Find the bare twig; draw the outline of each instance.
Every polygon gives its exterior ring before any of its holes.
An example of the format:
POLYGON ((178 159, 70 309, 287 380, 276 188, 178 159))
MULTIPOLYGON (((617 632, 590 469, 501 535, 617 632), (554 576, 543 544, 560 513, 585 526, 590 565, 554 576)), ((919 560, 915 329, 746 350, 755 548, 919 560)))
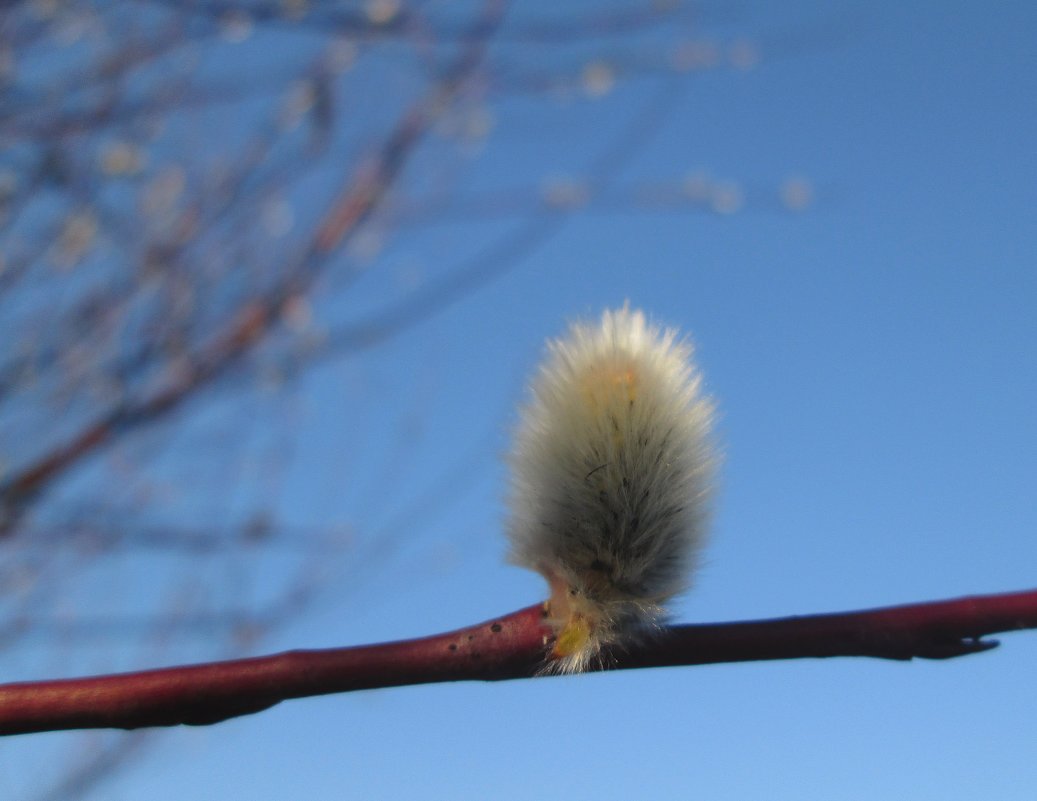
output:
POLYGON ((508 8, 504 0, 486 0, 484 11, 471 27, 469 44, 445 71, 443 78, 406 110, 373 159, 356 175, 351 173, 345 187, 317 226, 313 239, 301 259, 269 293, 243 304, 228 326, 183 364, 175 365, 168 382, 155 394, 134 402, 125 403, 103 413, 66 441, 0 482, 0 539, 11 535, 24 507, 42 493, 58 477, 124 433, 164 418, 241 363, 277 326, 288 301, 310 288, 320 266, 371 218, 397 180, 420 141, 449 108, 482 63, 489 41, 508 8))
MULTIPOLYGON (((83 728, 135 728, 184 724, 205 725, 266 709, 288 699, 375 688, 465 680, 497 680, 534 677, 542 666, 551 632, 545 627, 543 606, 537 605, 464 629, 420 639, 349 648, 289 652, 263 657, 89 678, 0 685, 0 735, 83 728)), ((1037 628, 1037 589, 1023 592, 972 597, 853 612, 744 622, 668 627, 652 639, 606 658, 608 670, 813 657, 858 656, 903 660, 915 658, 946 659, 996 648, 997 642, 981 639, 992 633, 1037 628)))

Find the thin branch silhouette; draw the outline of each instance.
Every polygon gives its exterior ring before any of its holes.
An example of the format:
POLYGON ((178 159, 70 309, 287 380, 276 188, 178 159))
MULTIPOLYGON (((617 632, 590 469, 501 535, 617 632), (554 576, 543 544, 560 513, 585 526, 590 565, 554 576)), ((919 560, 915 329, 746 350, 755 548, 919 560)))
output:
POLYGON ((417 145, 482 63, 488 41, 506 12, 505 2, 490 0, 482 16, 471 25, 471 43, 445 71, 443 78, 406 110, 375 155, 355 173, 351 170, 344 187, 318 225, 311 242, 277 285, 263 295, 243 302, 226 327, 183 362, 173 365, 168 379, 158 391, 143 399, 125 402, 101 414, 60 445, 0 482, 0 538, 11 535, 22 508, 68 470, 109 443, 118 435, 165 417, 240 363, 282 320, 284 308, 309 288, 330 254, 337 251, 374 214, 407 163, 417 145))

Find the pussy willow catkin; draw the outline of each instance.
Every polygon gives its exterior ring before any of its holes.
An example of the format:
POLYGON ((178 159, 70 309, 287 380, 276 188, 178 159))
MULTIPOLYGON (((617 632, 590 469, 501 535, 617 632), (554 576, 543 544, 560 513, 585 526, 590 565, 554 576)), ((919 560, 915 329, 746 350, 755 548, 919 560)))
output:
POLYGON ((700 376, 692 362, 692 346, 673 331, 648 324, 643 313, 626 307, 604 313, 599 323, 574 323, 565 338, 549 342, 547 357, 533 382, 531 396, 523 409, 511 457, 512 481, 508 530, 512 562, 541 572, 552 591, 547 608, 555 636, 546 671, 579 672, 601 657, 603 647, 624 643, 649 631, 665 616, 664 604, 686 587, 702 542, 715 458, 709 441, 713 404, 702 394, 700 376))

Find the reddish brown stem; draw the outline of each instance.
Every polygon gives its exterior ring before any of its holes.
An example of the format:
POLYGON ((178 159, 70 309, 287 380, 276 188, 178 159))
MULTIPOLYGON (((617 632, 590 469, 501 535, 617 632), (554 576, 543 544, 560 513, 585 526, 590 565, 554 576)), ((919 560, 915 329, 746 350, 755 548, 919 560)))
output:
MULTIPOLYGON (((531 677, 543 666, 549 635, 540 604, 469 628, 425 638, 374 645, 316 651, 295 651, 264 657, 81 679, 21 683, 0 686, 0 734, 13 734, 79 728, 134 728, 183 724, 204 725, 263 710, 287 699, 364 689, 463 680, 496 680, 531 677)), ((851 612, 745 622, 667 627, 649 641, 609 656, 609 669, 621 669, 810 657, 861 656, 904 660, 914 658, 943 659, 985 651, 998 644, 980 639, 987 634, 1037 628, 1037 590, 851 612)))

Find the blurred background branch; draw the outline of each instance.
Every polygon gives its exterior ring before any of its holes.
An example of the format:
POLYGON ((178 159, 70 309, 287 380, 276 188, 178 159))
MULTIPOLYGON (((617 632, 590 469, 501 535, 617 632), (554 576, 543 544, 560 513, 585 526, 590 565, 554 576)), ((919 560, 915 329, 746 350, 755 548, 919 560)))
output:
MULTIPOLYGON (((71 673, 240 654, 307 610, 330 580, 375 574, 415 519, 424 522, 458 494, 473 466, 472 453, 451 454, 409 499, 386 493, 413 444, 416 411, 394 423, 366 480, 319 520, 295 521, 284 509, 311 368, 353 357, 419 325, 520 265, 577 213, 799 211, 811 203, 813 189, 804 179, 755 188, 681 168, 667 181, 639 179, 627 169, 665 121, 693 77, 707 71, 745 72, 762 58, 752 40, 709 33, 708 11, 683 2, 536 4, 292 0, 277 2, 76 2, 22 0, 0 10, 0 544, 0 649, 15 674, 71 673), (511 104, 544 116, 606 121, 579 128, 586 141, 566 163, 533 162, 518 186, 501 171, 531 139, 549 143, 552 132, 500 126, 501 108, 511 104), (393 264, 392 245, 402 240, 431 255, 417 268, 393 264)), ((69 769, 32 798, 76 798, 98 784, 146 741, 130 737, 83 740, 72 755, 39 757, 69 769)), ((342 454, 343 485, 367 421, 353 418, 334 436, 342 454)))

